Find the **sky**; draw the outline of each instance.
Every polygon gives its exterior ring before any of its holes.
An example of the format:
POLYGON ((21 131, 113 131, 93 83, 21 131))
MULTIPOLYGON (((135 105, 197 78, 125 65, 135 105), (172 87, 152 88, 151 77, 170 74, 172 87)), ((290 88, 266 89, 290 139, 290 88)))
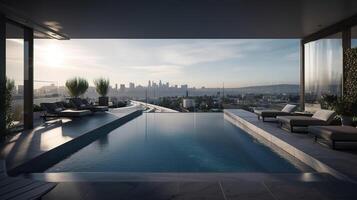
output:
MULTIPOLYGON (((187 84, 191 87, 221 87, 224 82, 226 88, 276 84, 299 84, 299 40, 291 39, 168 39, 84 39, 58 40, 36 39, 35 44, 34 77, 36 81, 35 88, 41 85, 51 83, 63 86, 66 80, 75 76, 85 77, 93 86, 93 79, 101 77, 109 78, 112 85, 116 84, 124 84, 128 87, 129 82, 146 86, 149 80, 168 82, 172 85, 187 84)), ((18 40, 7 40, 7 74, 20 84, 23 78, 22 62, 23 62, 22 42, 18 40)))

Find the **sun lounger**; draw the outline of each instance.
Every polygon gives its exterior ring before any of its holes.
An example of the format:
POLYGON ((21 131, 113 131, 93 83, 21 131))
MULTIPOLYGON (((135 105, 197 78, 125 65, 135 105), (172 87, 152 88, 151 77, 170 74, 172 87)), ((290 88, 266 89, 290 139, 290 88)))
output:
POLYGON ((285 116, 292 115, 292 111, 293 112, 296 110, 297 106, 295 105, 287 104, 281 111, 277 110, 254 110, 254 113, 257 114, 259 120, 261 117, 263 122, 265 121, 265 118, 276 118, 278 116, 285 116))
POLYGON ((73 118, 86 116, 91 114, 91 111, 89 110, 79 110, 65 109, 62 107, 60 107, 56 104, 58 103, 41 103, 41 107, 46 111, 44 115, 42 117, 46 120, 48 119, 46 118, 60 117, 64 117, 73 118))
POLYGON ((357 142, 357 128, 352 126, 309 126, 308 129, 309 133, 313 134, 316 142, 318 138, 328 141, 330 141, 332 145, 332 149, 335 149, 335 143, 338 142, 357 142))
POLYGON ((299 127, 318 126, 325 126, 330 124, 333 120, 336 115, 337 114, 333 111, 329 110, 318 110, 312 117, 304 116, 278 116, 277 118, 280 126, 284 128, 284 126, 289 128, 291 132, 294 132, 294 127, 299 127))
POLYGON ((90 104, 87 100, 78 98, 74 98, 70 100, 70 101, 77 110, 89 110, 93 112, 101 112, 108 111, 108 107, 106 106, 97 106, 90 104))

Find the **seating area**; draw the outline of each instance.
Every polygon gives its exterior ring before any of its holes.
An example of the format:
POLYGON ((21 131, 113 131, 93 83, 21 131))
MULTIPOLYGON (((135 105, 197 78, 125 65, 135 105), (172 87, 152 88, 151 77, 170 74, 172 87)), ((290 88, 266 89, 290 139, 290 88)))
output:
POLYGON ((314 135, 315 143, 318 139, 322 139, 326 141, 331 142, 332 149, 336 149, 336 142, 357 142, 357 128, 352 126, 312 126, 308 127, 308 132, 314 135))
POLYGON ((297 107, 296 105, 287 104, 281 111, 277 110, 254 110, 254 113, 257 114, 258 118, 258 119, 262 119, 263 123, 265 120, 265 118, 275 118, 279 116, 286 116, 293 115, 293 112, 296 111, 297 107))
POLYGON ((78 110, 89 110, 93 112, 101 112, 108 111, 108 106, 96 106, 92 104, 89 103, 88 100, 84 99, 76 98, 71 98, 70 101, 73 106, 78 110))
POLYGON ((336 142, 357 142, 357 128, 353 126, 349 125, 335 125, 332 123, 336 120, 337 114, 335 111, 322 109, 315 112, 312 116, 304 115, 300 115, 300 113, 294 113, 296 106, 288 104, 280 111, 276 110, 254 110, 254 112, 258 117, 259 121, 262 117, 262 121, 266 123, 265 118, 269 117, 276 118, 276 122, 280 128, 290 131, 292 133, 306 133, 311 134, 316 142, 320 139, 331 144, 331 149, 336 149, 336 142))
POLYGON ((56 118, 63 118, 61 117, 70 118, 78 118, 90 115, 94 113, 95 112, 103 112, 108 111, 108 107, 106 106, 97 106, 90 104, 87 100, 78 98, 72 98, 71 100, 70 98, 70 103, 66 105, 64 102, 46 103, 41 103, 41 108, 46 112, 41 116, 46 122, 46 120, 56 118))

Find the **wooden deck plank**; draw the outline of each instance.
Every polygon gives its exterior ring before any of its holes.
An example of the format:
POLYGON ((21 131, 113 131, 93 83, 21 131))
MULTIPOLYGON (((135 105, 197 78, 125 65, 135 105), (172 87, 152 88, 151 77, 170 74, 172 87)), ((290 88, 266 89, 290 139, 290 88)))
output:
POLYGON ((42 196, 51 190, 57 185, 53 183, 47 183, 43 185, 42 185, 27 192, 15 197, 14 200, 35 200, 42 196))
POLYGON ((0 192, 0 196, 11 192, 15 191, 32 184, 37 182, 38 181, 26 180, 28 179, 23 179, 23 180, 15 182, 16 183, 13 183, 1 188, 0 192))
POLYGON ((34 180, 24 178, 10 177, 7 176, 6 171, 5 162, 2 160, 0 160, 0 198, 1 200, 12 199, 27 199, 25 200, 34 199, 38 199, 56 186, 56 184, 54 183, 50 183, 34 180))
POLYGON ((39 182, 35 182, 35 183, 27 185, 27 186, 19 188, 18 189, 13 191, 0 196, 0 199, 5 199, 3 200, 12 199, 16 199, 17 197, 18 196, 25 195, 30 198, 29 193, 31 190, 35 189, 40 186, 45 184, 47 183, 39 182))
POLYGON ((19 181, 21 179, 17 178, 5 178, 7 179, 2 179, 0 182, 0 188, 1 190, 3 186, 4 187, 15 182, 19 181))

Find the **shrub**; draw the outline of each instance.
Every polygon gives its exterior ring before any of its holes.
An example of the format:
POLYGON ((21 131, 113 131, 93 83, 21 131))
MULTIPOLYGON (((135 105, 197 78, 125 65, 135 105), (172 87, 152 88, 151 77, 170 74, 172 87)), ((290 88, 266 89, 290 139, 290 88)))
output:
POLYGON ((6 82, 5 97, 5 114, 6 128, 8 129, 12 128, 13 124, 14 116, 13 117, 12 106, 12 99, 13 91, 15 87, 15 83, 14 80, 6 78, 6 82))
POLYGON ((356 103, 357 103, 357 48, 353 48, 347 50, 344 56, 345 56, 345 70, 344 74, 345 78, 344 87, 344 98, 347 102, 356 103))
POLYGON ((109 87, 109 79, 99 78, 95 80, 94 79, 94 83, 96 88, 97 93, 101 96, 104 97, 107 95, 109 87))
POLYGON ((87 90, 89 85, 88 84, 87 80, 79 77, 74 77, 74 78, 67 80, 65 84, 70 96, 76 98, 84 94, 87 90))
POLYGON ((332 109, 334 108, 336 103, 337 103, 338 99, 337 95, 323 94, 321 97, 321 99, 319 101, 321 105, 321 108, 324 109, 332 109))

